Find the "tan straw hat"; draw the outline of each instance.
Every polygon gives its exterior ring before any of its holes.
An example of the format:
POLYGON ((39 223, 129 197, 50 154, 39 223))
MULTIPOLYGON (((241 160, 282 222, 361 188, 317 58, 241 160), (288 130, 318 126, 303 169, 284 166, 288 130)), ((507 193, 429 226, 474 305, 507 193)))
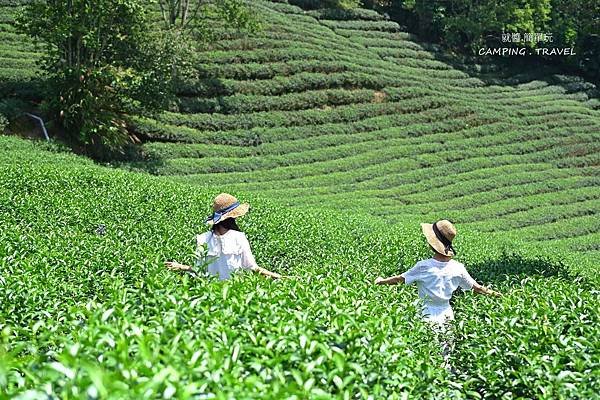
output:
POLYGON ((206 224, 212 225, 223 221, 227 219, 240 217, 246 214, 250 207, 248 203, 240 204, 234 196, 226 193, 221 193, 214 199, 212 209, 213 207, 213 214, 206 219, 206 224))
POLYGON ((456 252, 452 246, 452 241, 457 233, 456 229, 451 221, 445 220, 440 220, 433 224, 421 223, 422 231, 426 238, 428 243, 434 248, 434 250, 440 254, 448 256, 455 256, 456 252))

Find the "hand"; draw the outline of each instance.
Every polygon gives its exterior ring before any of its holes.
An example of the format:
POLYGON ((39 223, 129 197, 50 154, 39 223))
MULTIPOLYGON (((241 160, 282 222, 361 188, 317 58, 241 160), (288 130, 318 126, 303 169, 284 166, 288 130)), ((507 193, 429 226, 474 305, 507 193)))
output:
POLYGON ((485 294, 494 296, 499 297, 503 296, 502 295, 501 293, 488 288, 485 288, 485 294))
POLYGON ((379 278, 378 276, 375 280, 375 284, 379 285, 383 284, 384 278, 383 278, 379 276, 379 278))
POLYGON ((169 262, 171 261, 168 261, 164 263, 166 267, 170 270, 181 270, 185 271, 190 269, 190 267, 186 265, 181 264, 175 261, 169 262))

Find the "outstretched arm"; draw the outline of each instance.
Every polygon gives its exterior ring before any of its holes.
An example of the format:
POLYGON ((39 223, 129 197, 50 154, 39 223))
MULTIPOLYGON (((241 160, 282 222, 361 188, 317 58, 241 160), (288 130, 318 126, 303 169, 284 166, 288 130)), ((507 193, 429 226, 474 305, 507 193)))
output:
POLYGON ((489 295, 499 296, 503 296, 502 295, 501 293, 488 288, 478 283, 474 283, 472 289, 477 293, 489 295))
POLYGON ((242 245, 242 265, 246 268, 251 270, 261 275, 275 279, 281 278, 280 274, 272 272, 262 267, 258 266, 250 248, 250 244, 244 235, 244 239, 242 245))
POLYGON ((192 267, 187 265, 181 264, 175 261, 166 261, 164 264, 168 269, 173 270, 191 271, 192 267))
POLYGON ((280 279, 281 275, 277 273, 273 272, 270 271, 264 268, 263 268, 256 265, 250 269, 253 269, 251 270, 262 275, 268 277, 275 279, 280 279))
POLYGON ((405 282, 405 278, 401 275, 396 275, 398 276, 394 276, 387 278, 377 277, 375 281, 375 284, 380 285, 394 285, 400 283, 398 282, 403 283, 405 282))

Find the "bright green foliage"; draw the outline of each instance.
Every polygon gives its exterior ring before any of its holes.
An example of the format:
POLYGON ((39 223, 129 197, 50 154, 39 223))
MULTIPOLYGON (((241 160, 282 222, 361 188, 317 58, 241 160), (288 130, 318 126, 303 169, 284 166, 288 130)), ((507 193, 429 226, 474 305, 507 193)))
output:
POLYGON ((506 79, 490 74, 469 75, 445 62, 435 47, 399 30, 399 25, 372 11, 324 9, 307 12, 290 4, 254 1, 253 5, 266 22, 263 30, 246 37, 225 26, 215 25, 215 40, 191 58, 197 76, 178 83, 178 109, 152 118, 133 117, 131 123, 138 135, 146 139, 138 158, 120 166, 167 176, 187 183, 210 184, 231 190, 256 192, 287 207, 321 207, 371 213, 393 221, 410 218, 426 221, 447 217, 478 231, 500 231, 535 243, 551 240, 574 251, 584 248, 578 241, 590 242, 589 236, 597 231, 600 206, 598 171, 600 112, 594 100, 596 86, 579 78, 531 73, 506 79))
MULTIPOLYGON (((170 180, 101 168, 44 143, 52 153, 20 140, 0 137, 0 382, 0 398, 23 394, 43 398, 42 391, 59 398, 199 398, 201 393, 229 393, 231 398, 368 398, 592 398, 600 392, 598 272, 600 213, 598 161, 599 103, 591 98, 596 86, 573 77, 527 74, 505 80, 491 74, 476 78, 443 62, 441 53, 370 10, 304 10, 286 3, 255 1, 251 3, 265 22, 265 29, 247 37, 230 27, 213 24, 213 40, 188 60, 195 75, 178 83, 178 109, 152 117, 131 116, 134 132, 145 140, 138 159, 121 166, 168 176, 170 180), (459 258, 476 279, 507 294, 500 299, 464 294, 455 297, 457 347, 451 358, 457 374, 447 373, 430 332, 418 319, 416 288, 373 286, 375 276, 400 273, 428 254, 417 223, 443 217, 457 221, 459 258), (249 237, 260 265, 301 279, 274 282, 246 274, 225 283, 196 280, 166 271, 161 262, 169 258, 192 263, 193 235, 200 232, 213 195, 226 190, 253 204, 252 212, 240 222, 249 237)), ((1 8, 0 35, 0 96, 35 99, 39 49, 14 31, 12 5, 1 8)))
POLYGON ((217 188, 181 185, 144 175, 106 169, 43 144, 49 151, 22 140, 0 136, 0 222, 4 228, 0 232, 0 386, 3 396, 44 393, 60 398, 196 398, 213 393, 218 398, 357 398, 502 398, 588 398, 598 393, 600 304, 596 263, 493 235, 482 236, 460 225, 456 248, 475 279, 505 292, 504 298, 490 298, 469 293, 456 295, 456 348, 451 361, 458 372, 451 374, 444 369, 435 338, 418 317, 416 287, 382 287, 371 284, 376 275, 398 274, 429 254, 416 222, 390 226, 371 216, 310 212, 283 208, 255 195, 236 193, 242 200, 252 202, 252 211, 239 222, 249 237, 260 265, 299 278, 275 281, 244 273, 227 282, 194 279, 165 270, 162 261, 169 259, 192 263, 193 235, 206 229, 202 222, 217 188), (575 278, 577 267, 586 271, 575 278))
POLYGON ((76 142, 88 145, 100 145, 110 148, 118 148, 129 140, 123 115, 128 112, 150 110, 164 105, 169 93, 170 71, 166 62, 168 55, 155 38, 146 16, 146 11, 141 2, 135 0, 125 1, 106 0, 98 1, 77 0, 68 2, 60 1, 34 2, 28 5, 18 19, 19 30, 44 44, 47 57, 43 67, 48 77, 46 84, 47 92, 44 105, 51 120, 57 121, 76 142))

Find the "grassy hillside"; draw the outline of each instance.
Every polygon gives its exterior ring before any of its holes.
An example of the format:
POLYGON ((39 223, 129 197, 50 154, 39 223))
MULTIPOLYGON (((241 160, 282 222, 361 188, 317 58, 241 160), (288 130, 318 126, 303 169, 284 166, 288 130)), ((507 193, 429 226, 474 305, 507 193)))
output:
POLYGON ((13 23, 20 5, 29 2, 25 0, 0 0, 0 100, 10 97, 17 97, 23 99, 39 98, 40 94, 36 84, 40 74, 39 65, 41 57, 40 49, 23 35, 17 33, 13 23))
MULTIPOLYGON (((489 73, 473 77, 443 61, 443 55, 373 11, 359 10, 351 12, 305 11, 285 3, 253 1, 252 5, 262 17, 264 30, 249 37, 215 25, 216 39, 192 60, 198 71, 197 79, 180 84, 178 112, 167 112, 154 119, 132 117, 134 129, 146 140, 140 151, 141 159, 120 166, 166 176, 183 182, 218 186, 224 190, 254 192, 286 206, 325 208, 378 215, 392 221, 419 221, 447 217, 472 230, 499 231, 539 243, 550 241, 573 251, 599 254, 599 161, 600 109, 594 86, 575 78, 529 70, 506 80, 489 73)), ((31 46, 13 33, 10 23, 15 7, 2 7, 1 36, 7 40, 0 51, 0 59, 12 65, 0 72, 19 81, 33 76, 36 54, 31 46)), ((18 83, 17 93, 32 87, 18 83)))
POLYGON ((359 11, 350 13, 308 12, 286 4, 258 1, 252 3, 264 18, 265 30, 247 39, 225 29, 217 30, 220 38, 197 56, 198 79, 181 85, 179 112, 167 112, 155 120, 135 118, 136 129, 145 135, 144 161, 129 166, 190 183, 210 184, 236 191, 251 191, 293 207, 326 207, 354 212, 360 210, 392 220, 431 220, 446 216, 472 229, 506 232, 535 241, 553 240, 575 251, 598 251, 600 196, 599 154, 600 114, 592 85, 573 78, 527 71, 511 80, 492 79, 494 75, 470 76, 440 60, 441 55, 373 12, 359 11))
POLYGON ((287 209, 252 193, 239 193, 242 200, 252 202, 251 212, 239 222, 251 240, 259 265, 302 278, 276 281, 245 274, 224 282, 194 279, 165 270, 162 261, 169 258, 192 263, 193 235, 201 231, 215 189, 169 182, 158 178, 100 167, 51 146, 0 136, 0 304, 0 399, 209 398, 373 398, 592 398, 600 391, 599 302, 597 264, 584 265, 588 276, 574 273, 576 265, 566 253, 542 251, 536 246, 465 232, 460 234, 456 247, 474 278, 504 292, 502 299, 466 293, 454 296, 456 348, 451 361, 457 370, 453 375, 445 370, 433 337, 418 316, 416 287, 382 287, 371 284, 375 276, 399 273, 429 253, 417 225, 388 226, 374 217, 287 209))
MULTIPOLYGON (((345 398, 566 398, 595 398, 600 391, 600 303, 598 263, 600 237, 599 162, 600 111, 591 86, 577 79, 531 71, 508 80, 489 74, 471 76, 447 64, 439 53, 373 12, 307 12, 284 3, 253 1, 266 29, 249 38, 216 26, 217 39, 197 55, 198 78, 181 84, 179 111, 166 112, 155 119, 132 117, 132 124, 145 140, 139 159, 118 166, 164 177, 106 168, 50 145, 0 135, 0 399, 96 398, 345 398), (451 217, 458 225, 458 256, 477 280, 505 293, 500 299, 459 292, 454 298, 456 347, 450 359, 456 373, 446 372, 432 334, 418 317, 416 288, 373 286, 375 276, 398 274, 429 254, 416 222, 451 217), (215 282, 166 271, 163 260, 193 261, 193 235, 202 231, 212 196, 227 189, 254 207, 241 222, 261 266, 300 278, 273 282, 253 275, 241 275, 228 282, 215 282)), ((36 98, 40 54, 33 44, 14 32, 13 19, 20 0, 0 1, 0 98, 36 98)))

